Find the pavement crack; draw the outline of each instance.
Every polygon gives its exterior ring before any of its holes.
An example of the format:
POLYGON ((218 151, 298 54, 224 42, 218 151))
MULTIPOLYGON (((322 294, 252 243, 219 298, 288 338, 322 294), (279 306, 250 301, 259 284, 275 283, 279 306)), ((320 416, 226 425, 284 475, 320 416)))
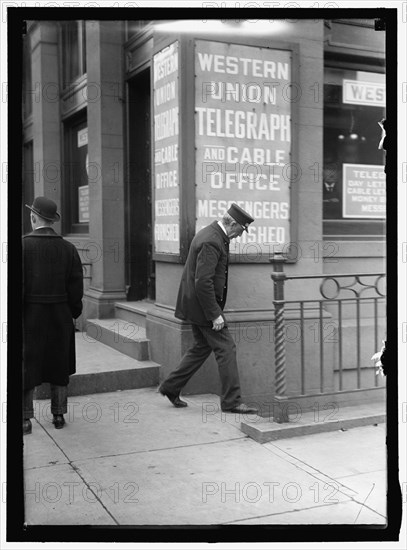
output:
POLYGON ((52 436, 48 430, 36 419, 36 421, 41 428, 43 429, 46 434, 52 441, 55 445, 66 458, 68 463, 70 463, 69 457, 68 456, 61 447, 58 443, 52 436))
POLYGON ((115 523, 116 525, 120 525, 120 523, 105 505, 98 494, 93 490, 91 486, 91 482, 89 483, 87 482, 85 478, 81 473, 79 468, 70 463, 71 467, 80 478, 89 491, 94 495, 96 499, 105 511, 111 518, 115 523))
POLYGON ((70 461, 68 460, 65 462, 60 462, 49 464, 38 466, 30 467, 26 467, 25 466, 24 471, 32 471, 44 469, 56 466, 70 465, 70 461))
MULTIPOLYGON (((284 454, 294 460, 288 460, 293 466, 307 473, 316 479, 321 480, 319 476, 323 477, 327 484, 330 482, 325 480, 331 480, 332 484, 335 483, 338 487, 337 491, 349 498, 355 503, 360 504, 364 507, 386 519, 386 516, 385 516, 365 503, 368 497, 367 496, 363 504, 358 497, 358 493, 350 487, 335 479, 312 466, 270 442, 266 445, 273 445, 275 450, 268 448, 270 447, 265 446, 266 449, 273 454, 275 454, 284 460, 285 458, 280 455, 284 454), (354 493, 353 496, 346 493, 346 491, 354 493)), ((352 477, 350 476, 342 476, 345 477, 352 477)), ((373 488, 368 495, 369 496, 373 488)))
POLYGON ((351 478, 358 475, 365 474, 374 474, 383 471, 382 469, 377 469, 379 470, 367 470, 362 472, 358 472, 342 476, 341 475, 339 479, 346 479, 351 478))
POLYGON ((249 521, 262 518, 273 517, 282 515, 286 514, 290 514, 298 512, 311 510, 325 507, 330 506, 335 506, 339 503, 326 503, 324 504, 315 506, 311 506, 303 508, 296 508, 291 510, 287 510, 271 514, 267 514, 255 516, 227 522, 224 524, 231 524, 240 522, 248 520, 249 521))
POLYGON ((117 520, 104 504, 98 494, 94 491, 90 485, 86 480, 81 473, 79 468, 75 465, 73 463, 69 458, 62 448, 52 436, 44 427, 43 425, 36 420, 37 422, 46 433, 51 440, 52 440, 55 445, 67 459, 67 464, 80 478, 89 491, 94 495, 96 499, 105 511, 111 518, 115 523, 116 525, 120 525, 119 521, 117 520))
POLYGON ((153 453, 162 451, 189 448, 206 445, 212 445, 245 439, 249 439, 246 435, 241 437, 233 438, 229 438, 224 440, 196 443, 187 445, 183 445, 170 447, 166 447, 154 449, 147 449, 138 451, 134 451, 125 453, 119 453, 88 457, 88 458, 81 459, 78 461, 71 461, 74 462, 83 462, 91 460, 109 458, 115 457, 128 456, 145 453, 153 453))
MULTIPOLYGON (((352 488, 345 485, 332 478, 332 477, 324 473, 318 469, 293 455, 271 443, 276 450, 273 450, 266 446, 265 447, 268 451, 276 455, 285 460, 284 456, 280 455, 285 454, 293 460, 288 460, 288 462, 298 469, 304 471, 316 479, 321 480, 317 475, 322 476, 326 480, 330 480, 335 483, 347 490, 356 493, 352 488)), ((338 489, 338 491, 344 494, 349 497, 343 490, 338 489)), ((349 498, 353 498, 352 496, 349 498)))
POLYGON ((363 503, 362 504, 356 517, 354 523, 356 523, 357 519, 358 519, 361 512, 364 507, 367 500, 373 490, 375 486, 375 483, 373 483, 371 488, 363 503))

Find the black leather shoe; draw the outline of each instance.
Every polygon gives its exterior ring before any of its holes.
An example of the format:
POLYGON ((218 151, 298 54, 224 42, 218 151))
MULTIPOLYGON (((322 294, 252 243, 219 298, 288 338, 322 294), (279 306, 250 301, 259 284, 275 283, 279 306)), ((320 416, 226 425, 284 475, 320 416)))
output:
POLYGON ((171 402, 174 406, 178 408, 186 407, 189 405, 184 401, 182 401, 179 397, 172 394, 164 390, 163 390, 160 386, 159 391, 162 395, 167 397, 171 402))
POLYGON ((23 424, 23 435, 27 435, 32 433, 32 424, 30 420, 31 419, 24 419, 23 424))
POLYGON ((63 416, 64 415, 53 415, 53 421, 52 421, 56 429, 62 429, 65 424, 65 420, 63 416))
POLYGON ((243 414, 257 414, 258 410, 254 408, 250 407, 245 404, 238 404, 240 405, 234 407, 230 409, 223 412, 229 412, 243 414))

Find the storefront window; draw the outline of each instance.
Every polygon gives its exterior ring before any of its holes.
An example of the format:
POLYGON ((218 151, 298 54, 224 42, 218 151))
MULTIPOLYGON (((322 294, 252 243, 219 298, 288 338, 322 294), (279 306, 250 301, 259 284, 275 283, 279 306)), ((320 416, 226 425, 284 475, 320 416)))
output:
MULTIPOLYGON (((89 233, 89 171, 88 148, 88 132, 86 115, 82 114, 65 123, 65 136, 64 189, 64 233, 89 233)), ((90 168, 94 169, 95 165, 90 168)))
POLYGON ((383 150, 378 149, 382 131, 377 123, 384 117, 385 95, 385 75, 379 73, 331 68, 326 68, 324 88, 324 154, 323 177, 323 202, 324 234, 350 236, 363 238, 367 235, 383 235, 386 212, 386 190, 384 168, 385 159, 383 150))
POLYGON ((85 25, 85 21, 68 21, 62 23, 62 45, 63 67, 63 81, 64 88, 68 87, 75 80, 82 75, 86 73, 86 48, 85 25))

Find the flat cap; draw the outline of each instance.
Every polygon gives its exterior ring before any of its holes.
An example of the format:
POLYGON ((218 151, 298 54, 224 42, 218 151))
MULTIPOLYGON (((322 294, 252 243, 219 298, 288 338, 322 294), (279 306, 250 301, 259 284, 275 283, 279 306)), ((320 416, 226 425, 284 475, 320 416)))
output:
POLYGON ((241 208, 234 202, 230 207, 227 212, 233 219, 245 228, 246 232, 248 232, 248 227, 250 223, 254 222, 254 219, 245 211, 241 208))

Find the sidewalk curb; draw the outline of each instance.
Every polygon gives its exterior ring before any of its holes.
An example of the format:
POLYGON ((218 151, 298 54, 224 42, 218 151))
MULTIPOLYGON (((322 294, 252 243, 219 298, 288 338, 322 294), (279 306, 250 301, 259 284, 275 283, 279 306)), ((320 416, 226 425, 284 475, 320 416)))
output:
POLYGON ((377 424, 386 422, 386 414, 382 414, 378 414, 359 416, 355 416, 350 418, 320 422, 293 423, 280 424, 273 421, 273 419, 262 420, 255 423, 248 421, 241 421, 241 431, 257 442, 262 444, 280 439, 308 435, 325 432, 341 430, 346 430, 351 428, 377 424))

